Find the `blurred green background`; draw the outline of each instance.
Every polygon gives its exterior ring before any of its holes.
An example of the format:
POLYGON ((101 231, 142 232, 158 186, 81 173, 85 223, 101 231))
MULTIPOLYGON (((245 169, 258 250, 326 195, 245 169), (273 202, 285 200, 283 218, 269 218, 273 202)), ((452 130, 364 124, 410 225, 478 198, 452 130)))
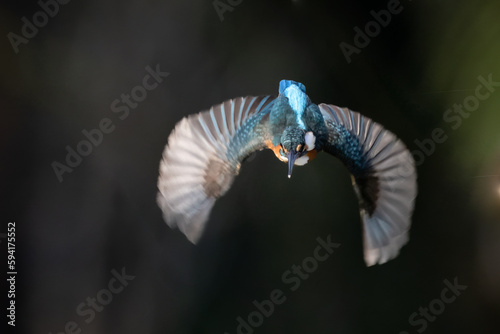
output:
POLYGON ((500 86, 458 123, 443 118, 447 110, 472 99, 482 76, 500 83, 500 1, 400 1, 398 14, 347 62, 339 46, 342 42, 354 45, 355 27, 362 29, 374 19, 371 13, 398 4, 394 1, 218 1, 229 6, 220 19, 212 1, 122 1, 110 0, 61 3, 57 13, 15 52, 8 33, 22 34, 23 16, 30 21, 41 8, 39 3, 4 1, 0 9, 1 44, 0 83, 1 206, 3 234, 9 221, 17 221, 18 276, 16 301, 19 333, 60 333, 72 320, 83 333, 237 333, 238 317, 246 318, 256 309, 252 302, 269 299, 272 289, 284 290, 287 300, 257 327, 253 333, 498 333, 500 301, 500 86), (155 202, 159 159, 170 132, 181 118, 233 97, 260 94, 277 94, 279 80, 287 78, 303 82, 312 101, 349 107, 375 120, 399 136, 412 151, 423 151, 416 143, 431 138, 435 129, 440 127, 448 138, 418 163, 419 187, 410 240, 396 259, 384 265, 366 268, 363 261, 359 211, 348 173, 340 162, 323 153, 304 168, 296 168, 290 181, 286 176, 286 167, 269 151, 260 152, 244 165, 230 192, 217 202, 201 242, 194 247, 180 232, 167 227, 155 202), (51 165, 55 161, 64 163, 67 145, 74 148, 84 137, 81 131, 94 129, 106 117, 116 126, 88 156, 59 182, 51 165), (283 273, 312 254, 318 237, 328 237, 342 245, 292 292, 282 280, 283 273), (135 278, 89 323, 76 312, 78 305, 107 287, 113 271, 123 269, 135 278), (147 65, 171 74, 123 119, 110 108, 113 101, 142 83, 147 65), (455 278, 468 288, 432 320, 416 325, 408 320, 421 307, 428 307, 455 278))

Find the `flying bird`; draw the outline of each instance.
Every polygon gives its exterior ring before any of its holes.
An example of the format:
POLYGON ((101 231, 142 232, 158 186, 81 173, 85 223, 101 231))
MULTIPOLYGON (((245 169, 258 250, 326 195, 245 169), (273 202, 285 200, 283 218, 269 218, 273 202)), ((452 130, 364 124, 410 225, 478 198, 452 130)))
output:
POLYGON ((282 80, 279 85, 279 96, 248 96, 231 99, 202 112, 188 116, 180 121, 170 135, 160 163, 157 202, 169 227, 178 227, 192 243, 196 243, 200 237, 216 200, 227 192, 245 159, 253 152, 267 148, 272 150, 278 159, 288 165, 288 178, 292 176, 293 167, 308 164, 321 150, 341 160, 349 170, 359 202, 363 233, 364 258, 367 265, 382 264, 398 255, 400 248, 407 243, 414 203, 417 192, 416 172, 412 156, 403 143, 393 134, 372 120, 346 108, 341 108, 333 105, 312 103, 303 84, 290 80, 282 80))

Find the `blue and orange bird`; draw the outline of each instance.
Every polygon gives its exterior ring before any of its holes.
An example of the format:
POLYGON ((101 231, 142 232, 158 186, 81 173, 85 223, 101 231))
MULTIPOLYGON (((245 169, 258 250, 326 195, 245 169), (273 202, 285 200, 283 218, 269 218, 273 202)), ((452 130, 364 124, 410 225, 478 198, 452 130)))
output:
POLYGON ((267 148, 271 149, 279 160, 288 164, 288 177, 291 177, 294 165, 305 165, 315 157, 318 152, 324 151, 340 159, 351 173, 354 188, 358 198, 363 229, 364 258, 367 265, 382 264, 397 256, 401 247, 407 243, 415 197, 417 193, 416 174, 413 158, 403 143, 393 134, 374 121, 348 109, 326 104, 313 104, 307 95, 304 84, 289 80, 282 80, 279 85, 279 96, 238 97, 215 106, 206 111, 191 115, 181 120, 170 135, 160 165, 157 201, 169 226, 179 228, 191 242, 196 243, 201 235, 215 201, 228 191, 245 158, 253 152, 267 148))

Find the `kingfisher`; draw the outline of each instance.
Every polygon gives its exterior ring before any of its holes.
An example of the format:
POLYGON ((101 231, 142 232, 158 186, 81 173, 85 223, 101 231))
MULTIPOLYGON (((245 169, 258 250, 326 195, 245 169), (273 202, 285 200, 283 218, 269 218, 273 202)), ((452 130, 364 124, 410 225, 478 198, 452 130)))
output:
POLYGON ((401 247, 407 243, 417 189, 415 164, 412 156, 401 140, 377 123, 355 111, 328 104, 313 104, 306 92, 306 87, 301 83, 291 80, 280 80, 278 96, 249 96, 230 99, 207 110, 183 118, 169 135, 168 142, 163 152, 159 170, 157 202, 163 213, 164 219, 171 228, 177 227, 191 242, 196 243, 200 238, 216 200, 227 192, 246 157, 258 150, 271 149, 277 158, 288 165, 288 179, 292 176, 293 166, 302 166, 312 161, 318 152, 324 151, 340 159, 350 172, 354 189, 358 199, 363 233, 364 260, 367 265, 382 264, 397 256, 401 247))

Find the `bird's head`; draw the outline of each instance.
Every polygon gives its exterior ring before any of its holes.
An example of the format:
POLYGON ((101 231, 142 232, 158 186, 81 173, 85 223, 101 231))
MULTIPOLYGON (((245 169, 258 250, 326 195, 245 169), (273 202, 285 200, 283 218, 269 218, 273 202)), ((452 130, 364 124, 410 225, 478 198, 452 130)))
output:
POLYGON ((300 128, 288 126, 283 132, 281 138, 278 158, 282 161, 288 163, 288 177, 291 178, 292 170, 294 165, 305 165, 309 159, 308 152, 314 150, 315 138, 312 132, 307 132, 300 128))

